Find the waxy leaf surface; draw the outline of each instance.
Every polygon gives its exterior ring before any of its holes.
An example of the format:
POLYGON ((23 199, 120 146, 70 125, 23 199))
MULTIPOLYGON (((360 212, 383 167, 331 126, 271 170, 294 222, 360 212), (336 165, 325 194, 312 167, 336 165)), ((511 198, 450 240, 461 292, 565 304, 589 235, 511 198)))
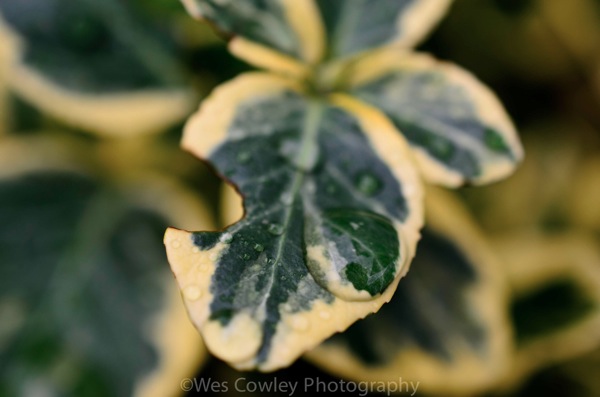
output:
POLYGON ((419 391, 459 395, 480 392, 491 386, 507 371, 510 361, 511 341, 506 312, 507 290, 498 263, 463 208, 450 196, 441 192, 428 191, 426 213, 430 221, 425 228, 409 273, 401 280, 392 300, 377 313, 355 324, 342 334, 335 335, 321 346, 308 354, 309 360, 337 375, 359 381, 396 381, 400 373, 405 381, 420 382, 419 391))
POLYGON ((383 111, 406 138, 414 149, 421 169, 427 179, 431 182, 454 186, 466 183, 483 184, 505 177, 511 173, 523 156, 523 151, 513 125, 499 101, 490 91, 467 72, 455 66, 438 62, 425 54, 405 54, 394 51, 385 51, 357 63, 350 78, 351 91, 353 95, 383 111))
POLYGON ((390 45, 405 47, 413 46, 424 37, 445 13, 451 1, 447 0, 387 0, 381 1, 359 0, 316 0, 323 19, 328 38, 328 58, 343 58, 390 45))
POLYGON ((346 97, 332 97, 329 102, 307 98, 293 83, 269 75, 256 73, 244 75, 217 90, 187 124, 183 146, 198 156, 208 160, 240 191, 244 199, 245 217, 221 232, 202 232, 192 233, 170 230, 165 237, 170 261, 182 291, 202 291, 186 298, 190 314, 213 353, 240 368, 274 369, 287 365, 302 353, 336 331, 343 330, 357 319, 377 310, 390 297, 400 276, 406 272, 415 248, 421 221, 421 187, 407 146, 389 123, 376 112, 346 97))

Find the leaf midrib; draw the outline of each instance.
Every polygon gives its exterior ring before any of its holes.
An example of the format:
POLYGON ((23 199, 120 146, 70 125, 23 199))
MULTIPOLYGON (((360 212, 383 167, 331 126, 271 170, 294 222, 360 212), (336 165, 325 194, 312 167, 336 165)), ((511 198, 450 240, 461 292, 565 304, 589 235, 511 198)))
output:
MULTIPOLYGON (((290 191, 293 198, 291 203, 286 206, 284 217, 283 228, 284 232, 279 239, 268 286, 259 308, 263 308, 266 304, 270 297, 275 279, 275 274, 282 255, 284 246, 289 234, 288 232, 295 204, 300 194, 301 189, 303 185, 307 171, 296 169, 290 191)), ((317 150, 316 146, 320 123, 323 117, 324 109, 324 104, 316 100, 311 100, 309 104, 302 133, 302 139, 298 153, 297 162, 303 165, 303 161, 311 156, 311 150, 317 150)))

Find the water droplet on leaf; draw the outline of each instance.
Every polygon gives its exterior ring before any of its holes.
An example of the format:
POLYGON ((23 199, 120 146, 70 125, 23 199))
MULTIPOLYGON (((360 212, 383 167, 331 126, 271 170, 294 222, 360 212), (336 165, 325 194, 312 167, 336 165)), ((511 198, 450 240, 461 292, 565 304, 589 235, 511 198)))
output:
POLYGON ((246 151, 241 151, 243 152, 239 152, 237 156, 237 161, 242 164, 245 164, 249 162, 251 158, 252 157, 250 152, 246 151))
POLYGON ((198 286, 194 285, 189 285, 191 286, 187 286, 183 291, 183 294, 186 299, 192 301, 198 300, 202 296, 202 292, 200 288, 198 286))
POLYGON ((225 233, 221 236, 220 241, 226 244, 228 244, 232 242, 233 240, 233 235, 229 233, 225 233))
POLYGON ((305 317, 301 316, 294 316, 292 322, 292 327, 296 330, 302 332, 304 332, 308 330, 310 326, 309 322, 305 317))
POLYGON ((367 196, 372 196, 378 193, 382 189, 382 184, 380 180, 372 174, 368 172, 360 173, 356 179, 356 188, 362 193, 367 196))
POLYGON ((268 232, 273 235, 279 236, 279 235, 283 234, 283 226, 282 226, 278 224, 270 224, 268 228, 268 232))
POLYGON ((281 195, 281 202, 286 205, 290 205, 293 203, 294 197, 291 193, 287 192, 281 195))

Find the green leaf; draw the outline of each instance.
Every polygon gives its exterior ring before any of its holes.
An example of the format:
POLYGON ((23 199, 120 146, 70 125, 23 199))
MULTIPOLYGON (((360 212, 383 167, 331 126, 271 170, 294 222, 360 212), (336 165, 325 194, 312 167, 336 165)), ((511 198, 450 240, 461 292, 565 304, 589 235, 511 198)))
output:
POLYGON ((311 72, 308 66, 316 64, 322 60, 325 44, 325 35, 316 4, 311 0, 247 0, 242 2, 229 0, 222 1, 214 0, 182 0, 190 14, 199 19, 206 19, 218 29, 233 38, 229 46, 230 51, 235 55, 258 67, 301 78, 307 77, 311 72))
POLYGON ((66 0, 32 0, 28 2, 0 0, 0 40, 13 43, 13 57, 9 70, 11 87, 21 96, 54 116, 84 129, 105 134, 114 134, 120 130, 132 134, 158 131, 180 120, 187 114, 194 99, 192 91, 184 86, 189 83, 188 73, 178 59, 178 44, 164 20, 152 18, 138 5, 117 0, 84 0, 73 2, 66 0))
POLYGON ((515 362, 509 375, 506 380, 506 386, 518 385, 530 375, 549 365, 564 362, 595 350, 600 343, 600 267, 600 255, 596 241, 588 235, 574 232, 547 236, 528 231, 512 234, 497 239, 496 244, 506 265, 506 269, 513 291, 509 307, 517 348, 515 362))
POLYGON ((389 45, 394 45, 404 47, 410 47, 416 44, 423 38, 445 13, 451 2, 450 0, 387 0, 383 1, 353 0, 338 1, 334 0, 316 0, 322 16, 328 36, 328 58, 343 58, 389 45))
POLYGON ((95 172, 101 170, 88 146, 46 137, 20 140, 4 138, 0 143, 0 358, 0 388, 6 396, 29 396, 41 393, 65 396, 179 396, 181 379, 194 373, 206 353, 202 342, 188 320, 179 296, 172 283, 161 242, 166 224, 178 223, 192 215, 201 223, 208 224, 205 211, 196 201, 187 199, 188 193, 170 180, 154 175, 123 176, 109 180, 95 172))
POLYGON ((467 183, 482 184, 500 179, 510 174, 523 157, 523 151, 514 127, 498 99, 469 73, 455 66, 438 62, 425 54, 405 54, 388 50, 366 58, 355 66, 349 74, 348 83, 352 94, 384 112, 415 149, 417 160, 426 179, 434 183, 451 186, 467 183))
POLYGON ((429 221, 425 228, 409 273, 400 283, 390 303, 383 306, 379 312, 355 324, 345 332, 335 336, 307 355, 309 360, 337 376, 358 381, 397 381, 399 375, 406 381, 420 382, 418 392, 470 395, 483 390, 498 380, 508 368, 511 348, 511 339, 505 311, 506 289, 497 261, 463 207, 446 193, 430 191, 426 210, 429 221))
POLYGON ((298 37, 286 19, 285 1, 279 0, 248 0, 243 2, 227 0, 223 1, 217 0, 182 0, 191 15, 208 20, 225 33, 233 35, 240 35, 252 41, 275 49, 287 55, 300 58, 299 50, 300 46, 298 37))
POLYGON ((245 75, 218 89, 186 126, 183 144, 186 149, 211 162, 243 194, 246 217, 222 231, 189 233, 170 229, 165 239, 172 268, 184 293, 190 314, 212 352, 238 368, 272 370, 288 365, 301 354, 335 332, 344 329, 357 319, 377 310, 391 295, 400 276, 407 271, 421 224, 421 187, 406 145, 389 123, 376 112, 342 96, 333 97, 327 102, 306 97, 289 81, 256 72, 245 75))

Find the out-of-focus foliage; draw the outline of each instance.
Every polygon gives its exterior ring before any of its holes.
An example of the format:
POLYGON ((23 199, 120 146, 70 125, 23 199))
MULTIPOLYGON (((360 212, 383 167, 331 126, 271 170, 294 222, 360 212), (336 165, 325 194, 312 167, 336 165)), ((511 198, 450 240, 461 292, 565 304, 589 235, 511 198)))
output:
POLYGON ((74 3, 62 0, 41 1, 31 0, 20 1, 2 0, 0 4, 0 38, 2 42, 0 60, 9 85, 21 98, 71 126, 102 135, 119 136, 158 133, 183 120, 212 85, 210 76, 197 69, 194 61, 195 53, 200 46, 214 45, 217 39, 208 29, 193 26, 179 3, 159 0, 146 1, 87 0, 74 3))
POLYGON ((392 300, 377 313, 354 325, 345 332, 332 338, 321 347, 308 354, 308 359, 332 373, 357 381, 397 381, 398 375, 421 382, 420 392, 458 395, 485 391, 495 385, 507 372, 512 363, 512 330, 506 312, 508 291, 501 264, 463 207, 448 193, 433 190, 428 192, 426 211, 429 222, 425 228, 411 271, 400 284, 392 300))
MULTIPOLYGON (((127 124, 113 115, 99 121, 76 112, 84 103, 64 102, 57 113, 45 98, 25 90, 13 76, 23 71, 23 47, 18 51, 3 34, 0 40, 0 229, 0 363, 0 395, 23 395, 60 389, 59 395, 101 395, 159 397, 181 394, 180 379, 191 375, 206 353, 192 334, 168 339, 165 326, 186 323, 175 305, 177 296, 171 296, 173 281, 160 254, 161 229, 164 222, 183 227, 190 221, 207 221, 182 212, 198 204, 165 205, 172 199, 180 203, 191 194, 205 196, 216 209, 218 181, 195 160, 178 149, 182 120, 207 89, 247 68, 226 53, 225 46, 209 30, 191 19, 176 0, 132 0, 121 3, 133 10, 133 19, 175 42, 172 59, 183 72, 177 78, 190 94, 185 110, 161 125, 149 127, 144 113, 121 112, 127 124), (62 226, 77 218, 78 203, 89 203, 84 196, 89 187, 129 192, 105 196, 104 204, 119 211, 120 217, 93 217, 88 221, 106 225, 77 234, 62 226), (59 252, 50 244, 70 236, 73 243, 103 231, 109 236, 89 246, 103 253, 83 262, 75 259, 84 252, 63 248, 63 266, 49 256, 43 262, 31 259, 46 252, 59 252), (37 292, 35 285, 49 286, 49 299, 42 300, 34 317, 28 302, 37 292), (76 181, 48 184, 57 168, 76 181), (103 283, 107 278, 117 275, 116 281, 132 283, 130 290, 103 283), (6 261, 7 256, 29 259, 18 272, 10 270, 22 262, 6 261), (88 131, 122 137, 118 139, 96 138, 81 134, 88 131), (61 269, 66 279, 41 277, 53 269, 61 269), (137 363, 125 365, 131 351, 142 352, 137 363), (69 310, 44 310, 64 300, 69 310), (124 324, 135 322, 118 335, 110 333, 124 324), (156 132, 145 137, 131 136, 132 132, 156 132), (114 301, 123 290, 130 299, 114 301), (93 309, 111 304, 106 312, 93 309), (167 314, 180 319, 166 322, 167 314)), ((513 335, 510 370, 488 385, 489 393, 517 397, 597 397, 600 393, 600 349, 598 316, 600 217, 600 5, 597 0, 457 0, 439 29, 423 48, 468 68, 497 91, 525 137, 526 162, 512 179, 488 188, 464 189, 461 193, 500 261, 498 272, 504 274, 509 285, 504 311, 513 335)), ((308 376, 330 382, 339 379, 302 361, 275 375, 236 372, 213 357, 196 376, 234 382, 242 376, 249 381, 304 381, 308 376)), ((82 92, 92 103, 114 93, 86 91, 86 85, 70 84, 66 98, 82 92)), ((42 3, 30 0, 0 0, 1 6, 42 3)), ((64 69, 88 73, 83 64, 70 61, 64 69)), ((242 217, 240 212, 228 212, 226 225, 242 217)), ((104 103, 120 110, 124 102, 104 103)), ((121 92, 131 99, 138 89, 121 92)), ((69 61, 74 57, 53 57, 53 61, 69 61)), ((236 194, 228 194, 225 200, 238 200, 236 194)), ((439 395, 446 396, 451 390, 441 388, 439 395)), ((212 395, 191 392, 187 395, 212 395)))
POLYGON ((595 396, 594 383, 600 370, 599 362, 592 359, 584 361, 590 367, 575 376, 573 369, 578 357, 594 351, 600 344, 600 306, 598 301, 600 261, 599 187, 600 183, 600 91, 597 84, 600 47, 600 5, 597 1, 581 0, 569 2, 535 1, 465 1, 456 4, 455 18, 450 18, 443 27, 437 45, 454 47, 448 51, 476 70, 500 90, 523 133, 526 158, 521 168, 508 180, 486 188, 463 190, 463 196, 489 236, 494 236, 496 251, 502 254, 514 292, 510 308, 516 339, 515 363, 510 374, 498 387, 506 392, 524 396, 595 396), (473 23, 478 34, 467 34, 458 27, 473 23), (483 41, 495 39, 497 45, 483 46, 483 41), (476 61, 473 55, 483 55, 487 61, 476 61))
POLYGON ((0 2, 0 14, 3 20, 0 44, 0 280, 0 396, 56 395, 61 396, 175 396, 181 394, 180 380, 195 373, 207 355, 202 341, 189 321, 166 261, 162 241, 167 224, 190 228, 211 228, 212 218, 196 187, 213 181, 202 166, 178 149, 179 128, 165 128, 186 116, 194 102, 232 70, 240 69, 210 32, 192 26, 181 6, 165 1, 139 1, 126 4, 136 11, 121 17, 159 23, 149 29, 159 34, 164 27, 178 45, 171 59, 179 64, 179 72, 172 77, 180 81, 188 104, 155 90, 118 84, 141 73, 136 65, 116 64, 112 48, 126 53, 134 38, 126 31, 112 32, 98 55, 77 45, 90 39, 90 26, 100 28, 93 20, 99 14, 81 9, 102 7, 109 3, 96 0, 80 4, 66 12, 51 10, 59 2, 0 2), (18 20, 5 16, 6 7, 20 7, 18 17, 32 22, 31 29, 50 29, 48 37, 16 41, 15 30, 5 30, 18 20), (159 99, 157 114, 150 108, 137 113, 134 104, 147 104, 147 98, 159 99), (88 131, 116 138, 100 139, 81 134, 88 131), (116 66, 125 80, 111 80, 116 66), (155 136, 135 136, 147 132, 162 133, 155 136), (109 69, 106 74, 96 72, 103 66, 109 69))
POLYGON ((38 137, 5 137, 0 142, 0 281, 0 314, 3 319, 0 335, 0 395, 28 396, 44 393, 67 396, 131 395, 158 396, 176 395, 178 391, 173 386, 183 377, 192 375, 202 359, 203 344, 190 323, 169 275, 161 245, 164 228, 169 224, 210 227, 210 215, 196 197, 169 177, 143 170, 117 169, 103 165, 105 157, 97 156, 92 145, 46 134, 38 137))
POLYGON ((513 291, 509 308, 515 334, 516 356, 507 379, 502 382, 502 388, 514 387, 540 368, 562 362, 592 351, 600 345, 600 260, 600 251, 591 236, 574 232, 560 235, 550 236, 528 232, 523 232, 501 238, 496 241, 496 247, 504 262, 511 287, 513 291))

